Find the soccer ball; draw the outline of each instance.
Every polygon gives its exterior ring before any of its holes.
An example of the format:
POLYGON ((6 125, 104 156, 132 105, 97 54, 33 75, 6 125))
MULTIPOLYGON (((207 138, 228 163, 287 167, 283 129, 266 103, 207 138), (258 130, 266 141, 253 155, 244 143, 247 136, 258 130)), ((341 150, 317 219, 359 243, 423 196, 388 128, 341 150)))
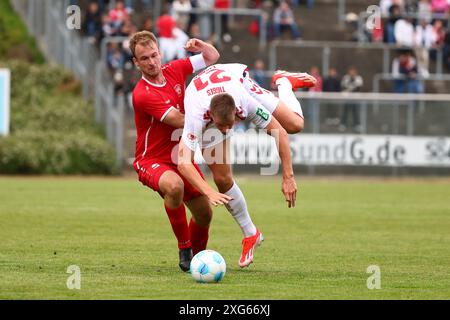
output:
POLYGON ((213 250, 203 250, 195 255, 191 261, 190 268, 190 272, 192 276, 197 282, 204 283, 217 282, 221 281, 224 276, 226 272, 226 264, 224 258, 217 252, 213 250))

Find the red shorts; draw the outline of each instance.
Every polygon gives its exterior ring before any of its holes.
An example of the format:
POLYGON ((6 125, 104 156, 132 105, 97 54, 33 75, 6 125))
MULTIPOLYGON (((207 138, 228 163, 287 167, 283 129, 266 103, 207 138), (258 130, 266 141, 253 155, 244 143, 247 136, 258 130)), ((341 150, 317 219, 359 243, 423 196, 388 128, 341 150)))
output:
MULTIPOLYGON (((139 180, 142 184, 146 186, 159 193, 162 198, 163 195, 159 187, 159 181, 161 176, 167 171, 172 171, 176 173, 183 181, 184 185, 184 192, 183 201, 189 201, 195 198, 202 196, 202 194, 193 187, 182 175, 178 170, 176 165, 172 163, 163 163, 156 160, 150 161, 144 163, 140 162, 140 169, 135 168, 138 174, 139 180)), ((202 173, 197 164, 193 163, 195 168, 204 181, 204 177, 202 173)))

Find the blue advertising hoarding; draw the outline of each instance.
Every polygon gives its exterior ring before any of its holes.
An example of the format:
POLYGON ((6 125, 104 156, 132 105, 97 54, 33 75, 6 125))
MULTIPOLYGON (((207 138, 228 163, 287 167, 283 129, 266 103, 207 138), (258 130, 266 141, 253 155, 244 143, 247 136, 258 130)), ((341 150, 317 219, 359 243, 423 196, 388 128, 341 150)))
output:
POLYGON ((0 135, 9 135, 10 113, 10 69, 0 69, 0 135))

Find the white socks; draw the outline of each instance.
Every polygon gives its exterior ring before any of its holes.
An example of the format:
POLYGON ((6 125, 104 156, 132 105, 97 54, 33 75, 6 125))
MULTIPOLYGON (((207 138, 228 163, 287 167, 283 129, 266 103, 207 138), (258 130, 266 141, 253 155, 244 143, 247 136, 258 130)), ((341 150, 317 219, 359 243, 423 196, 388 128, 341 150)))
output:
POLYGON ((303 113, 300 102, 299 102, 294 93, 292 90, 292 85, 288 79, 283 77, 277 80, 276 83, 278 86, 278 91, 280 100, 281 100, 294 112, 298 114, 303 118, 303 113))
POLYGON ((236 183, 234 182, 232 188, 225 193, 227 195, 233 198, 227 205, 225 205, 228 210, 235 220, 240 226, 245 237, 247 237, 255 235, 257 230, 251 219, 247 209, 246 201, 242 192, 236 183))

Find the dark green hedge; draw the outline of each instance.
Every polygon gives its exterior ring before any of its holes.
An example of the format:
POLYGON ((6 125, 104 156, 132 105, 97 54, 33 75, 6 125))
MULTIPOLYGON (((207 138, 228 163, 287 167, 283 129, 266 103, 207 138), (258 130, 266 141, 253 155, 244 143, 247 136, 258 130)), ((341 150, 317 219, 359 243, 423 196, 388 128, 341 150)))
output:
POLYGON ((30 36, 24 24, 11 5, 9 0, 0 0, 0 59, 9 59, 13 58, 35 63, 44 63, 45 59, 37 47, 34 38, 30 36))

